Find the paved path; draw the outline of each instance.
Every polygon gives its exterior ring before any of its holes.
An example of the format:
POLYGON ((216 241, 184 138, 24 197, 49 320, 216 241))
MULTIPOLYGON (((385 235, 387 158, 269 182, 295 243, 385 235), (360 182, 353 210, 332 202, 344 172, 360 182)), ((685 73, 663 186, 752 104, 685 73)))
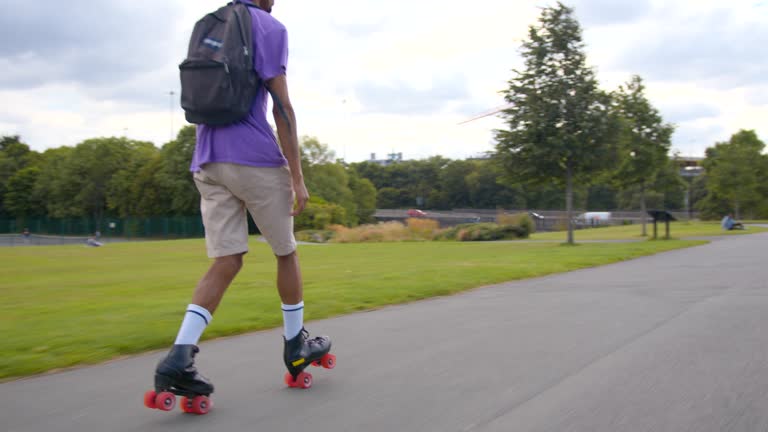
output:
POLYGON ((141 404, 142 393, 149 388, 158 352, 85 369, 0 384, 0 431, 26 432, 183 431, 315 431, 319 432, 466 431, 702 432, 706 431, 768 431, 768 233, 734 237, 702 246, 587 270, 482 288, 456 295, 311 323, 309 329, 333 335, 339 364, 334 371, 314 370, 315 386, 306 392, 283 387, 280 331, 274 330, 203 343, 199 366, 217 385, 214 411, 203 417, 147 410, 141 404))

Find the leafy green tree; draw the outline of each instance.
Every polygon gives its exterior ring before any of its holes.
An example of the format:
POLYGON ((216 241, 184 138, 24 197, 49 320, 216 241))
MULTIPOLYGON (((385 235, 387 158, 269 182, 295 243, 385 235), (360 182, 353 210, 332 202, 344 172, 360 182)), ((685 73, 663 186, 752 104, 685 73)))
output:
POLYGON ((135 152, 145 152, 150 153, 157 150, 152 143, 112 137, 90 139, 78 144, 66 158, 61 171, 56 177, 55 183, 62 196, 57 198, 55 216, 90 216, 99 224, 107 210, 108 196, 108 191, 114 190, 114 186, 110 184, 116 174, 124 170, 131 165, 135 152))
POLYGON ((35 194, 35 185, 40 174, 40 168, 36 166, 29 166, 18 171, 8 180, 5 194, 4 205, 8 213, 18 218, 40 216, 45 215, 45 206, 38 194, 35 194))
MULTIPOLYGON (((12 136, 4 136, 0 137, 0 215, 14 213, 8 209, 5 201, 10 179, 19 171, 27 167, 32 166, 40 161, 40 154, 31 150, 28 145, 23 143, 18 135, 12 136)), ((17 182, 15 186, 17 188, 22 185, 17 182)), ((15 190, 14 193, 17 194, 21 191, 15 190)), ((28 191, 24 193, 28 195, 32 192, 28 191)), ((17 202, 12 205, 18 205, 18 200, 17 202)), ((19 199, 17 195, 14 199, 19 199)))
POLYGON ((316 196, 311 196, 303 212, 296 217, 294 221, 295 231, 314 229, 325 229, 330 225, 344 225, 347 219, 346 210, 337 204, 329 203, 322 199, 316 196))
POLYGON ((707 186, 709 193, 728 202, 729 209, 721 209, 721 214, 732 210, 738 220, 745 209, 754 213, 767 197, 763 194, 766 177, 765 169, 767 156, 762 154, 765 144, 757 136, 754 130, 742 130, 732 136, 728 142, 721 142, 707 149, 703 166, 706 172, 707 186))
POLYGON ((377 207, 385 209, 400 208, 401 196, 400 198, 401 190, 390 187, 384 187, 379 189, 377 193, 377 207))
POLYGON ((154 181, 155 174, 160 168, 162 160, 158 150, 153 146, 146 146, 127 153, 120 167, 108 181, 107 195, 107 208, 122 217, 137 216, 153 216, 166 214, 159 207, 165 206, 170 199, 162 193, 163 187, 154 181))
MULTIPOLYGON (((668 154, 671 144, 671 137, 674 130, 673 126, 664 122, 659 113, 648 100, 645 94, 645 87, 641 78, 635 75, 613 95, 614 109, 621 119, 622 130, 620 136, 619 162, 614 177, 614 183, 621 189, 639 189, 640 210, 644 216, 647 210, 646 195, 647 188, 656 181, 656 175, 669 164, 668 154)), ((646 219, 642 218, 641 228, 643 237, 647 235, 646 219)))
POLYGON ((616 190, 611 185, 603 183, 593 185, 588 188, 586 205, 585 209, 590 210, 613 210, 617 209, 616 190))
POLYGON ((448 202, 448 206, 452 208, 466 208, 471 207, 471 200, 469 188, 467 186, 467 177, 473 172, 474 168, 472 162, 463 160, 454 160, 445 166, 445 167, 440 173, 439 181, 442 189, 448 202))
POLYGON ((362 224, 375 222, 374 215, 376 211, 377 193, 376 189, 371 181, 361 177, 352 169, 349 175, 349 186, 353 196, 357 211, 357 216, 358 222, 362 224))
POLYGON ((502 169, 495 161, 489 160, 473 161, 473 170, 465 178, 465 184, 468 190, 469 198, 472 208, 483 209, 494 209, 498 208, 515 209, 524 209, 526 205, 525 197, 521 185, 511 185, 498 181, 503 175, 502 169))
POLYGON ((47 216, 56 218, 69 216, 77 213, 73 206, 72 198, 77 192, 77 185, 73 182, 67 181, 66 172, 74 147, 60 147, 46 150, 42 155, 40 165, 40 172, 34 187, 34 194, 44 202, 47 216))
POLYGON ((194 152, 196 141, 196 128, 192 125, 183 127, 179 132, 176 139, 163 146, 161 150, 162 163, 156 174, 158 184, 162 184, 168 194, 165 198, 168 202, 168 212, 173 215, 192 215, 199 214, 200 196, 193 179, 191 172, 189 171, 194 152))
POLYGON ((507 130, 496 130, 496 155, 503 161, 508 177, 514 182, 541 184, 553 183, 565 187, 568 228, 567 242, 573 244, 573 192, 575 183, 588 184, 592 178, 612 164, 615 152, 614 143, 617 127, 616 122, 610 111, 610 96, 599 90, 594 71, 587 66, 580 26, 573 14, 573 9, 558 3, 556 7, 544 8, 538 26, 530 26, 528 38, 521 47, 526 69, 517 71, 503 94, 510 107, 500 112, 507 125, 507 130))
POLYGON ((302 164, 302 170, 309 169, 314 165, 319 165, 333 163, 336 161, 335 152, 328 147, 328 145, 322 143, 315 137, 309 137, 305 136, 301 138, 300 147, 300 153, 302 164))
POLYGON ((354 195, 349 185, 349 176, 344 166, 340 163, 334 161, 335 154, 328 146, 319 142, 316 138, 304 137, 301 144, 302 170, 304 174, 305 182, 310 195, 314 195, 328 202, 342 206, 345 210, 346 219, 345 224, 356 225, 358 221, 358 210, 354 195))

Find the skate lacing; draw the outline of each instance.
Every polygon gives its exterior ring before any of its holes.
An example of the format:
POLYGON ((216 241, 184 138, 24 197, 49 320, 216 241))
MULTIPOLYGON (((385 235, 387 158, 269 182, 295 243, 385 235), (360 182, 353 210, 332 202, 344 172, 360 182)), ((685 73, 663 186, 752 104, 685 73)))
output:
POLYGON ((302 328, 301 333, 303 338, 307 343, 307 344, 311 346, 320 344, 320 338, 314 338, 310 339, 309 337, 309 333, 307 330, 303 329, 302 328))

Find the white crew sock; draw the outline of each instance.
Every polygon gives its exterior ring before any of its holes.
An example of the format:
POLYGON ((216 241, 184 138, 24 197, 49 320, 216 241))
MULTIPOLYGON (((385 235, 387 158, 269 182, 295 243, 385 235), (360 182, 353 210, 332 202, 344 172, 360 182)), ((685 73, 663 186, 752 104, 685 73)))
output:
POLYGON ((209 311, 202 307, 191 303, 188 307, 183 321, 175 342, 178 345, 182 344, 189 345, 187 344, 197 345, 198 342, 203 332, 212 319, 212 316, 209 311))
POLYGON ((300 332, 303 327, 303 321, 304 303, 303 301, 298 304, 292 305, 280 304, 283 312, 284 326, 284 335, 287 340, 293 339, 300 332))

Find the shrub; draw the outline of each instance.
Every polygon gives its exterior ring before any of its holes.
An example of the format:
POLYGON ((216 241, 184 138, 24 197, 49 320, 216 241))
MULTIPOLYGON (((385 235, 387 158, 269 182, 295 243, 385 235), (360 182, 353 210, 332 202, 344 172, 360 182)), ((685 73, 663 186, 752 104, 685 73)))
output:
POLYGON ((329 227, 334 233, 332 242, 337 243, 379 242, 410 240, 410 233, 406 226, 399 222, 392 221, 373 225, 363 225, 353 228, 349 228, 339 225, 333 225, 329 227))
POLYGON ((320 198, 312 197, 301 214, 294 218, 294 223, 296 231, 309 230, 325 230, 330 224, 342 224, 346 219, 346 210, 342 207, 336 204, 328 203, 320 198))
POLYGON ((433 239, 439 231, 439 222, 435 220, 427 219, 410 218, 406 220, 407 226, 412 239, 429 240, 433 239))
POLYGON ((334 232, 331 230, 303 230, 295 233, 295 237, 297 241, 317 243, 325 243, 329 241, 333 236, 334 232))
POLYGON ((494 223, 478 223, 476 224, 461 224, 441 231, 435 238, 435 240, 479 241, 508 240, 528 237, 528 232, 525 227, 510 225, 501 225, 494 223))
POLYGON ((496 220, 498 224, 504 226, 517 226, 523 228, 526 233, 523 237, 528 237, 530 234, 535 232, 536 228, 535 223, 530 215, 526 213, 519 213, 515 214, 498 214, 496 220))

